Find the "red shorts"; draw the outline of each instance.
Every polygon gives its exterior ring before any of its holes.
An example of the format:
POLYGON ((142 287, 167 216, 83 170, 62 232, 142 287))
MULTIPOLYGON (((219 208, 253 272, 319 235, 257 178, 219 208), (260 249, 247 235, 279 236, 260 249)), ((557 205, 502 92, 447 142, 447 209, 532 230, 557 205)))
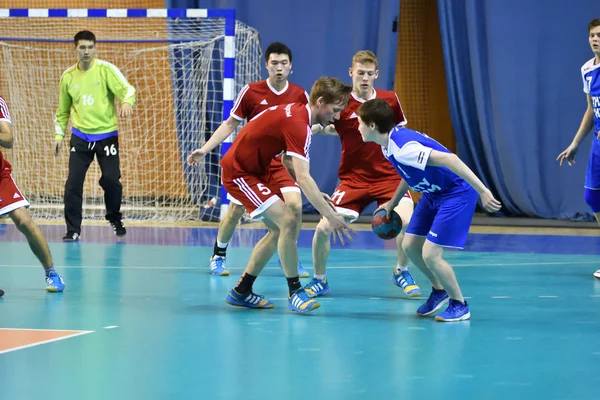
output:
POLYGON ((242 205, 253 219, 261 219, 259 216, 274 203, 282 199, 281 191, 277 185, 273 185, 268 179, 268 176, 258 177, 249 174, 245 175, 235 172, 231 175, 223 168, 222 173, 223 185, 227 192, 227 196, 230 201, 235 204, 242 205))
POLYGON ((270 165, 268 181, 273 184, 278 186, 283 194, 284 193, 290 191, 296 191, 300 194, 300 188, 288 172, 282 163, 280 157, 272 161, 270 165))
MULTIPOLYGON (((331 197, 338 212, 349 216, 353 221, 357 219, 362 211, 370 204, 375 201, 380 205, 389 201, 393 196, 401 180, 391 180, 387 180, 378 182, 374 184, 356 183, 352 182, 342 181, 331 197)), ((401 202, 413 202, 410 192, 407 192, 401 202)))
POLYGON ((0 215, 7 214, 21 207, 30 207, 29 202, 25 198, 13 179, 12 175, 8 174, 9 175, 0 175, 0 215))

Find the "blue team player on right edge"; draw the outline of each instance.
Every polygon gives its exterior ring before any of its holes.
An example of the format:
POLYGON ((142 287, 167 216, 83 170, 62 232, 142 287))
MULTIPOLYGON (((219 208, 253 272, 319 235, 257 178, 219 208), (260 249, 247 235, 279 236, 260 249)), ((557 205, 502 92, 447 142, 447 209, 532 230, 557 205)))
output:
POLYGON ((374 99, 365 102, 358 109, 359 130, 364 141, 381 144, 384 154, 403 178, 391 200, 379 208, 387 210, 388 216, 409 188, 422 194, 407 228, 402 247, 411 260, 426 276, 432 284, 433 288, 428 300, 416 310, 419 316, 430 316, 449 302, 447 309, 435 317, 437 321, 452 322, 470 319, 469 307, 463 297, 453 269, 442 257, 444 248, 464 248, 473 214, 479 197, 484 208, 491 213, 501 209, 501 203, 495 199, 490 191, 458 157, 436 141, 424 134, 395 124, 393 111, 385 101, 374 99))

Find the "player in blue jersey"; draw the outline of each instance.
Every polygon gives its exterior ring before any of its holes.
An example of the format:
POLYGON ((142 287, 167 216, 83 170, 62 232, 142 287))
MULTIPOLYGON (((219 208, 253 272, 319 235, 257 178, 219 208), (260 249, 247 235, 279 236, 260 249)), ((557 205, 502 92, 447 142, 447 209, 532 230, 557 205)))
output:
POLYGON ((357 111, 361 136, 365 142, 374 142, 382 146, 383 153, 401 176, 402 180, 391 200, 379 208, 387 210, 388 216, 409 188, 422 194, 406 230, 403 248, 411 260, 426 276, 432 284, 433 288, 428 300, 416 310, 419 316, 430 316, 448 302, 447 309, 434 318, 439 321, 452 322, 470 319, 469 307, 462 294, 453 269, 443 258, 444 248, 462 248, 465 244, 478 197, 486 211, 495 212, 501 208, 501 203, 495 199, 490 191, 460 159, 442 145, 426 135, 395 124, 393 111, 385 101, 374 99, 362 104, 357 111))
MULTIPOLYGON (((588 24, 589 41, 594 57, 585 63, 581 69, 583 81, 583 89, 587 99, 587 107, 579 128, 572 142, 557 158, 561 166, 565 160, 570 167, 575 161, 575 156, 582 141, 593 128, 594 133, 592 141, 592 148, 589 157, 585 180, 585 200, 594 213, 596 219, 600 224, 600 19, 594 19, 588 24)), ((593 274, 595 278, 600 279, 600 269, 593 274)))

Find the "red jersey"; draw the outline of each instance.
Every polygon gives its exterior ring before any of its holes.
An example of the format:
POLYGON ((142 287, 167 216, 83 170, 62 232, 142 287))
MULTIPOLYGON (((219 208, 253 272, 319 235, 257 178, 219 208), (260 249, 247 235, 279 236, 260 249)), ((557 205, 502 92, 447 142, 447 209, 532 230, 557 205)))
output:
MULTIPOLYGON (((358 98, 355 94, 351 93, 348 105, 340 114, 340 119, 333 124, 340 138, 342 152, 338 175, 341 181, 348 181, 367 184, 385 177, 391 176, 397 179, 398 175, 391 163, 384 157, 381 146, 373 142, 365 143, 362 138, 358 129, 359 124, 356 112, 359 106, 367 100, 358 98)), ((406 119, 395 91, 374 90, 371 99, 377 98, 386 101, 393 109, 397 124, 406 124, 406 119)))
MULTIPOLYGON (((7 104, 4 98, 0 96, 0 121, 7 122, 12 125, 12 121, 10 116, 10 112, 7 104)), ((4 158, 0 150, 0 176, 10 175, 11 171, 11 165, 4 158)))
POLYGON ((245 85, 238 95, 231 112, 231 116, 240 121, 245 119, 248 121, 266 109, 273 106, 283 104, 295 103, 308 104, 308 95, 304 89, 297 85, 287 82, 285 87, 281 91, 277 92, 271 85, 268 80, 264 80, 245 85))
POLYGON ((266 110, 257 117, 248 122, 240 131, 229 151, 224 155, 221 161, 221 165, 228 175, 251 175, 259 177, 265 176, 269 171, 269 166, 274 157, 284 154, 297 157, 308 162, 311 139, 311 111, 309 105, 294 103, 285 105, 273 106, 266 110))

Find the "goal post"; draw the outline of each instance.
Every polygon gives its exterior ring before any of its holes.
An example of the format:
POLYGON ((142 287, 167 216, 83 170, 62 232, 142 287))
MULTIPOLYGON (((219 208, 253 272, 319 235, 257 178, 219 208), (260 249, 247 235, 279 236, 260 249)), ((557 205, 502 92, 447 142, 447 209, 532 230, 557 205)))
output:
MULTIPOLYGON (((73 41, 76 31, 87 30, 94 32, 97 38, 98 58, 116 65, 138 92, 134 114, 128 118, 119 118, 119 135, 123 191, 123 213, 126 218, 166 220, 218 219, 222 200, 219 160, 231 143, 226 143, 214 150, 199 167, 188 167, 185 161, 192 149, 201 147, 222 122, 228 118, 236 95, 246 83, 261 79, 261 51, 258 31, 235 19, 235 10, 215 9, 0 9, 0 92, 8 101, 14 122, 15 146, 3 152, 13 166, 13 175, 32 204, 31 211, 35 218, 47 219, 63 217, 63 195, 68 169, 68 146, 63 146, 58 157, 53 156, 54 129, 53 123, 58 101, 58 87, 62 73, 77 62, 73 41)), ((101 173, 95 161, 88 171, 84 191, 84 218, 104 218, 103 192, 98 183, 101 173)))

